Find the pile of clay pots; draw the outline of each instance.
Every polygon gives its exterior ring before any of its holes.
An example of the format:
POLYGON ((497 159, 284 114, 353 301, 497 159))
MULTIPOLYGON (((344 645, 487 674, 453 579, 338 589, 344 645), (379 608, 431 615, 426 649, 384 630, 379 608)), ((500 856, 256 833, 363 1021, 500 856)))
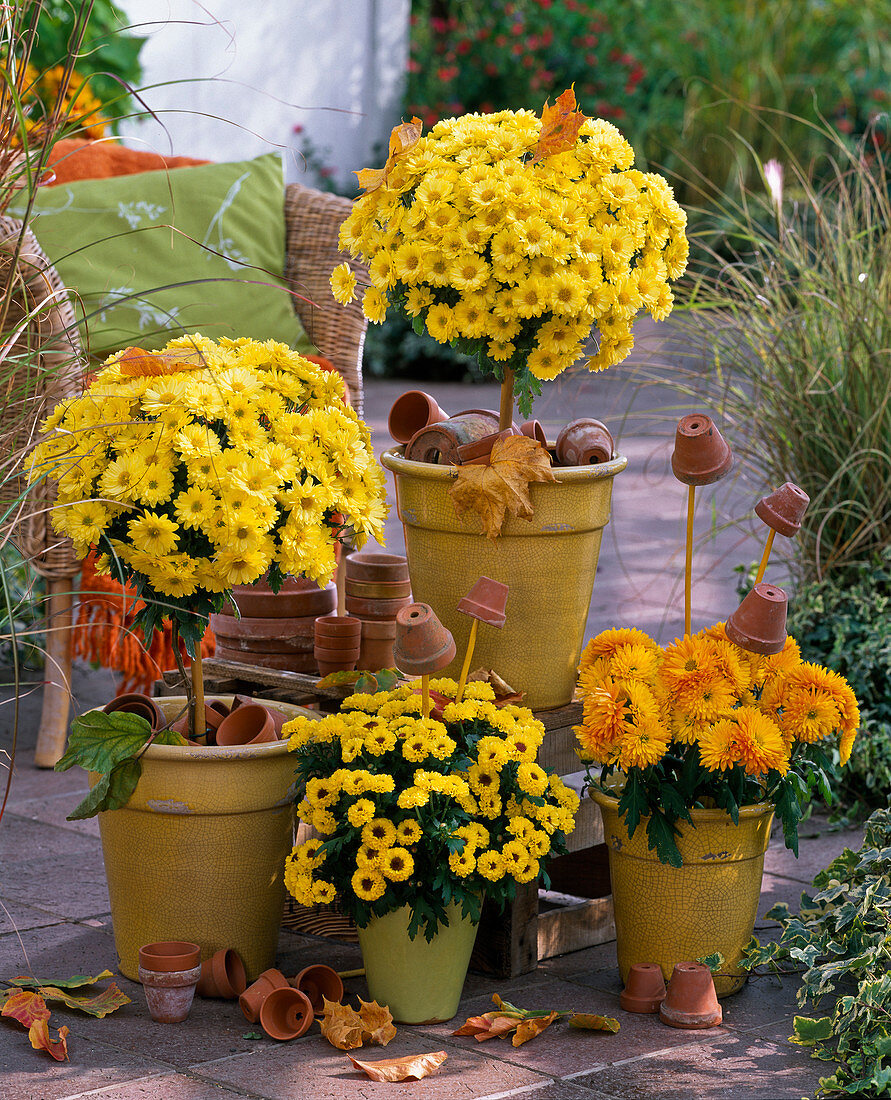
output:
MULTIPOLYGON (((288 720, 287 715, 279 709, 255 702, 250 696, 234 695, 231 706, 219 700, 205 702, 205 729, 196 739, 188 742, 193 745, 227 747, 276 741, 280 739, 282 727, 288 720)), ((153 732, 168 728, 167 720, 157 701, 149 696, 133 693, 119 696, 109 702, 103 709, 106 714, 116 711, 138 714, 148 721, 153 732)), ((184 713, 168 727, 188 738, 188 714, 184 713)))
POLYGON ((374 672, 393 666, 393 646, 396 635, 396 619, 399 612, 412 603, 411 586, 406 557, 398 555, 368 552, 348 556, 345 565, 345 606, 348 613, 359 620, 361 627, 360 652, 357 659, 357 667, 362 670, 374 672))
POLYGON ((276 595, 262 579, 254 585, 234 586, 231 597, 242 617, 237 618, 232 607, 219 614, 210 614, 210 626, 216 637, 216 658, 249 664, 272 669, 315 674, 316 662, 314 655, 314 626, 317 618, 333 612, 336 606, 336 587, 333 581, 321 590, 315 582, 302 577, 287 578, 276 595))
POLYGON ((658 1014, 662 1023, 681 1029, 705 1029, 719 1026, 722 1022, 722 1010, 717 997, 713 977, 708 967, 698 962, 690 961, 675 964, 667 989, 660 966, 654 963, 639 963, 631 966, 625 987, 619 999, 623 1011, 645 1014, 658 1014))
POLYGON ((579 418, 564 426, 553 445, 549 444, 540 421, 533 420, 499 431, 499 414, 490 410, 471 409, 451 416, 439 407, 434 398, 422 391, 413 390, 402 394, 392 406, 388 422, 389 433, 399 443, 404 444, 404 458, 413 461, 446 465, 488 464, 494 443, 511 435, 523 434, 538 441, 551 455, 555 466, 577 466, 608 462, 615 454, 614 440, 604 423, 592 418, 579 418))

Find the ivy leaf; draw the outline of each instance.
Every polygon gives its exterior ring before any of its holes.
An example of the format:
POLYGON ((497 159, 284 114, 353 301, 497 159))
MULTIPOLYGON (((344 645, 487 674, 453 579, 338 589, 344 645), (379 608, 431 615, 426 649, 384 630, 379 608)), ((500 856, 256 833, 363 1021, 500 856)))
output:
POLYGON ((721 952, 716 952, 699 958, 696 961, 703 965, 707 966, 712 973, 718 973, 725 962, 725 959, 721 952))
POLYGON ((794 1035, 790 1037, 790 1041, 803 1046, 812 1045, 818 1041, 831 1038, 833 1033, 832 1020, 829 1016, 817 1019, 799 1016, 793 1018, 794 1035))
POLYGON ((120 808, 128 802, 139 780, 142 770, 141 761, 132 758, 115 765, 108 774, 102 775, 87 795, 65 819, 70 821, 86 819, 104 811, 120 808))

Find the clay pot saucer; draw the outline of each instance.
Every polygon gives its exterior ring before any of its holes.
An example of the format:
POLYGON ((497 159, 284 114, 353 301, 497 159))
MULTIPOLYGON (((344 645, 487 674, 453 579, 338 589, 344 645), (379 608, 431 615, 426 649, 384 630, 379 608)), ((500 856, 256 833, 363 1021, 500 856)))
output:
POLYGON ((372 582, 388 582, 409 581, 409 573, 407 559, 403 556, 373 552, 364 552, 347 557, 345 567, 345 577, 347 581, 354 580, 372 582))
POLYGON ((509 590, 509 586, 488 577, 479 577, 468 595, 461 599, 457 605, 457 610, 490 625, 500 628, 504 626, 506 621, 506 603, 509 590))
POLYGON ((397 443, 406 444, 419 431, 431 425, 448 419, 448 414, 441 409, 433 397, 423 391, 409 390, 398 397, 391 408, 388 419, 388 429, 392 437, 397 443))
POLYGON ((429 675, 447 666, 456 656, 456 646, 453 636, 442 624, 429 605, 422 603, 413 603, 399 612, 396 618, 397 632, 394 647, 394 658, 397 668, 408 675, 418 676, 429 675))
POLYGON ((625 987, 619 998, 621 1008, 626 1011, 636 1013, 657 1013, 666 995, 666 987, 661 968, 658 964, 648 963, 638 963, 631 966, 625 987))
POLYGON ((388 599, 358 597, 348 594, 345 598, 345 607, 352 615, 372 619, 394 619, 400 610, 411 605, 412 601, 411 595, 388 599))
POLYGON ((314 964, 303 969, 293 978, 289 979, 290 985, 294 988, 300 990, 309 1000, 315 1012, 321 1011, 325 999, 334 1003, 339 1003, 343 1000, 344 990, 343 982, 335 970, 323 964, 314 964))
POLYGON ((383 582, 367 582, 347 578, 345 582, 345 595, 363 598, 386 599, 402 599, 411 595, 411 581, 383 582))
POLYGON ((582 466, 610 461, 613 455, 615 445, 612 435, 603 423, 593 418, 580 418, 571 422, 561 429, 556 441, 556 454, 559 464, 563 466, 582 466))
POLYGON ((772 493, 762 498, 755 506, 756 515, 768 526, 778 533, 787 537, 793 537, 800 530, 801 522, 810 501, 808 494, 791 482, 786 482, 772 493))
POLYGON ((475 441, 457 447, 458 462, 462 465, 475 464, 489 464, 492 450, 496 442, 521 433, 513 428, 509 428, 500 432, 496 432, 485 436, 475 441))
POLYGON ((247 984, 244 964, 239 954, 233 949, 221 949, 201 964, 201 974, 197 986, 197 994, 206 998, 236 999, 245 991, 247 984))
POLYGON ((711 972, 706 965, 690 961, 676 964, 669 982, 666 996, 659 1009, 660 1020, 664 1023, 677 1028, 696 1030, 717 1027, 722 1023, 722 1010, 718 1001, 711 972))
POLYGON ((732 452, 709 416, 703 413, 694 413, 681 418, 677 425, 674 451, 671 458, 672 471, 677 479, 686 485, 699 486, 715 482, 724 476, 731 468, 733 459, 732 452))
POLYGON ((265 1032, 272 1038, 282 1041, 287 1041, 300 1037, 308 1031, 314 1019, 314 1011, 309 999, 304 993, 297 989, 288 986, 274 989, 263 1000, 259 1009, 259 1021, 265 1032))
POLYGON ((258 978, 242 992, 239 998, 239 1005, 246 1018, 251 1022, 255 1022, 259 1019, 260 1009, 263 1002, 272 991, 279 988, 290 988, 287 978, 282 972, 274 968, 270 968, 260 974, 258 978))
POLYGON ((786 639, 787 596, 784 590, 775 585, 761 581, 748 593, 739 606, 728 618, 725 624, 725 631, 730 641, 748 651, 768 655, 780 652, 784 647, 786 639))
POLYGON ((241 705, 227 716, 216 731, 216 744, 223 747, 271 742, 278 740, 275 730, 275 722, 268 708, 254 703, 241 705))
POLYGON ((155 700, 149 696, 138 693, 129 693, 117 696, 102 708, 104 713, 120 712, 138 714, 149 722, 152 731, 163 729, 166 723, 163 712, 155 700))

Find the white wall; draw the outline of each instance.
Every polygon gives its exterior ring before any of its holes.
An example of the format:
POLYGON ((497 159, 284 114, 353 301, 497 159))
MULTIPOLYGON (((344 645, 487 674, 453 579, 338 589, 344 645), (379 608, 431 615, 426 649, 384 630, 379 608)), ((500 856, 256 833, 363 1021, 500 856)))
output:
POLYGON ((144 67, 142 98, 159 120, 125 122, 121 130, 125 143, 161 152, 218 160, 240 159, 278 148, 289 149, 285 177, 313 183, 296 151, 300 144, 293 128, 300 126, 339 180, 348 180, 352 171, 384 163, 377 146, 385 149, 389 133, 400 117, 403 76, 407 60, 409 0, 205 0, 117 0, 138 33, 149 36, 140 56, 144 67))

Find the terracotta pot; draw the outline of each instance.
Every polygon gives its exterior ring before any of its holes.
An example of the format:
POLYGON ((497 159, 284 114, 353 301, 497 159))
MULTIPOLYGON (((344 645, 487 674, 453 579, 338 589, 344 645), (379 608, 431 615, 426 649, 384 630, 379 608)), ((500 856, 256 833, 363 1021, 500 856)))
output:
POLYGON ((802 489, 790 482, 786 482, 772 493, 761 499, 755 507, 755 512, 762 521, 778 533, 791 538, 800 530, 801 522, 810 501, 809 496, 802 489))
POLYGON ((185 970, 153 971, 140 965, 138 969, 138 977, 143 986, 150 1015, 155 1022, 164 1023, 180 1023, 188 1017, 201 971, 200 964, 185 970))
POLYGON ((315 1012, 322 1011, 324 999, 334 1003, 342 1002, 344 994, 344 988, 343 983, 337 972, 330 967, 323 964, 315 964, 303 969, 293 978, 289 979, 291 986, 300 991, 308 998, 315 1012))
POLYGON ((269 968, 261 973, 258 978, 243 991, 239 997, 239 1005, 245 1017, 251 1022, 257 1022, 263 1002, 273 990, 281 988, 290 988, 288 981, 283 973, 275 968, 269 968))
POLYGON ((270 1037, 280 1041, 286 1041, 298 1038, 307 1032, 313 1022, 314 1014, 312 1006, 308 998, 299 990, 289 987, 273 990, 261 1004, 259 1012, 259 1021, 264 1030, 270 1037))
MULTIPOLYGON (((205 729, 197 731, 196 737, 206 740, 210 744, 214 744, 216 740, 216 735, 219 728, 226 716, 219 711, 216 707, 205 703, 205 729)), ((187 738, 189 734, 189 728, 188 713, 185 713, 169 727, 187 738)))
POLYGON ((559 433, 556 442, 556 456, 560 465, 570 467, 609 462, 613 458, 614 446, 613 438, 604 424, 598 420, 591 418, 580 418, 566 425, 559 433))
POLYGON ((316 616, 307 616, 295 618, 277 617, 237 619, 233 616, 213 613, 210 617, 210 625, 219 643, 230 649, 244 652, 295 653, 310 652, 312 645, 313 632, 316 616))
POLYGON ((139 947, 138 954, 139 965, 155 973, 186 971, 200 965, 201 953, 200 945, 187 941, 159 941, 139 947))
POLYGON ((253 651, 249 653, 231 649, 218 643, 215 654, 215 659, 229 661, 250 666, 297 672, 314 672, 315 668, 314 660, 311 653, 295 653, 291 654, 273 653, 264 653, 253 651))
POLYGON ((120 712, 137 714, 146 719, 153 731, 161 729, 165 722, 162 710, 152 698, 146 695, 137 693, 130 693, 118 696, 102 708, 104 713, 120 712))
POLYGON ((512 428, 508 428, 503 431, 492 433, 472 442, 457 447, 458 461, 460 465, 475 464, 489 464, 492 450, 496 442, 521 433, 512 428))
POLYGON ((394 653, 394 644, 396 633, 396 620, 380 620, 363 622, 363 631, 360 652, 357 662, 357 668, 367 671, 376 672, 382 669, 394 667, 395 662, 394 653), (380 637, 370 632, 380 627, 387 632, 380 637))
POLYGON ((347 556, 345 568, 345 577, 347 581, 354 580, 376 582, 409 581, 409 569, 406 557, 386 553, 366 552, 347 556))
POLYGON ((423 391, 409 390, 398 397, 391 408, 388 420, 388 429, 392 437, 399 443, 405 444, 418 432, 424 428, 447 419, 449 415, 441 409, 433 397, 423 391))
POLYGON ((359 655, 361 644, 359 639, 345 641, 342 645, 337 644, 337 639, 329 639, 333 644, 329 646, 317 645, 314 649, 315 660, 330 664, 335 663, 340 664, 342 668, 354 667, 359 655))
POLYGON ((728 618, 725 624, 726 636, 735 644, 749 651, 767 655, 780 652, 785 645, 786 637, 787 596, 783 588, 760 581, 745 597, 739 606, 728 618))
POLYGON ((394 658, 397 668, 408 675, 417 676, 432 674, 447 666, 456 656, 456 646, 453 636, 441 623, 430 606, 422 603, 414 603, 400 611, 396 618, 397 633, 394 645, 394 658))
POLYGON ((481 577, 474 585, 470 592, 457 604, 457 610, 495 627, 504 627, 506 620, 506 604, 509 586, 487 577, 481 577))
POLYGON ((345 583, 345 589, 346 595, 362 598, 385 599, 402 599, 411 595, 411 586, 410 581, 384 582, 365 582, 347 579, 345 583))
POLYGON ((713 978, 708 967, 697 962, 688 961, 676 964, 669 982, 666 996, 659 1009, 660 1021, 676 1028, 699 1030, 720 1026, 722 1019, 722 1009, 718 1001, 713 978))
POLYGON ((314 637, 314 643, 327 648, 336 648, 342 643, 351 643, 347 648, 352 648, 352 643, 357 642, 361 635, 362 623, 360 619, 354 616, 326 616, 315 620, 314 637))
POLYGON ((411 595, 393 599, 384 599, 366 598, 347 595, 345 599, 346 610, 353 615, 369 619, 394 619, 399 611, 411 605, 412 599, 411 595))
POLYGON ((277 740, 273 717, 266 707, 255 703, 242 705, 227 716, 216 731, 216 744, 222 747, 263 743, 277 740))
POLYGON ((275 594, 262 579, 254 585, 232 586, 232 597, 242 616, 249 617, 313 617, 324 614, 336 607, 336 586, 333 581, 321 590, 315 582, 303 577, 287 577, 283 583, 279 593, 275 594))
POLYGON ((412 437, 405 446, 406 458, 412 461, 445 465, 458 465, 460 461, 458 454, 459 447, 476 441, 498 430, 498 415, 484 410, 474 410, 457 415, 439 423, 423 428, 412 437))
POLYGON ((530 438, 534 439, 539 442, 541 446, 547 449, 547 438, 543 427, 538 420, 531 420, 523 423, 520 427, 520 432, 530 438))
POLYGON ((661 967, 654 963, 638 963, 631 966, 625 987, 619 998, 621 1008, 628 1012, 648 1014, 657 1012, 666 995, 666 986, 661 967))
POLYGON ((680 481, 688 485, 699 486, 716 482, 731 469, 733 459, 732 452, 710 417, 703 413, 694 413, 681 418, 677 425, 674 451, 671 460, 674 476, 680 481))
POLYGON ((197 986, 197 994, 206 998, 236 999, 245 991, 247 983, 244 964, 238 953, 232 949, 222 949, 202 963, 200 976, 197 986))
POLYGON ((367 639, 374 640, 395 640, 397 630, 397 626, 395 618, 388 620, 362 620, 362 636, 363 640, 367 639))
MULTIPOLYGON (((295 764, 286 741, 228 748, 152 745, 142 754, 140 779, 126 806, 98 815, 119 970, 128 978, 137 979, 139 947, 159 940, 180 939, 199 944, 206 958, 223 948, 233 948, 242 958, 249 981, 274 963, 285 896, 283 877, 285 859, 292 847, 293 809, 289 791, 295 764), (134 852, 152 852, 152 859, 134 858, 134 852)), ((168 718, 176 714, 186 702, 182 697, 163 697, 157 700, 168 718)), ((278 701, 273 705, 289 716, 319 717, 319 713, 278 701)), ((233 697, 222 695, 220 700, 229 705, 233 697)), ((90 781, 94 786, 99 777, 91 772, 90 781)))

